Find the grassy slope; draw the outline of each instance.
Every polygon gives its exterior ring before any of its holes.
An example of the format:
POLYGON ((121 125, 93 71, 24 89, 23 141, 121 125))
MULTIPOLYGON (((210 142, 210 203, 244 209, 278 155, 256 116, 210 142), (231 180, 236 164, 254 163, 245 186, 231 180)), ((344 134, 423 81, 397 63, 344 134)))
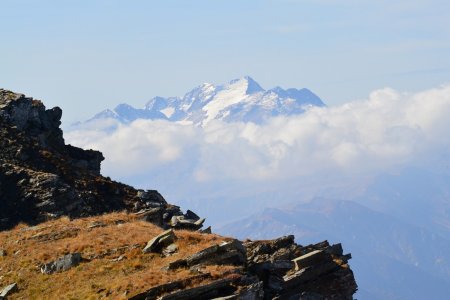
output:
MULTIPOLYGON (((180 258, 185 257, 227 239, 216 235, 208 235, 185 231, 176 231, 179 250, 175 255, 165 258, 158 254, 145 254, 141 251, 148 241, 163 230, 149 223, 137 220, 125 213, 115 213, 102 216, 71 220, 64 218, 31 227, 20 225, 9 231, 0 232, 0 249, 6 250, 8 256, 0 257, 0 287, 17 281, 19 292, 12 295, 11 299, 123 299, 148 289, 153 286, 194 275, 188 270, 166 271, 160 270, 170 262, 180 258), (41 274, 39 266, 43 263, 52 261, 61 256, 72 252, 82 252, 82 257, 88 260, 67 271, 50 275, 41 274), (88 228, 96 221, 107 225, 102 227, 88 228), (122 261, 113 261, 121 256, 125 257, 122 261)), ((218 277, 231 266, 211 266, 206 270, 218 277)))

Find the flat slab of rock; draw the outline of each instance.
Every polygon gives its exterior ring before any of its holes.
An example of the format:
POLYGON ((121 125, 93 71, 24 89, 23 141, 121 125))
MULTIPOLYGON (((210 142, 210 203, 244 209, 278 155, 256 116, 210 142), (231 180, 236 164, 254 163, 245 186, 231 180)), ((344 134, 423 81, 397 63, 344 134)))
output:
POLYGON ((44 274, 50 274, 61 271, 65 271, 71 268, 76 266, 81 262, 82 258, 80 253, 72 253, 59 258, 56 260, 52 262, 45 264, 41 266, 41 272, 44 274))
POLYGON ((295 270, 298 271, 302 269, 327 260, 327 257, 329 257, 329 254, 322 250, 316 250, 299 257, 294 259, 293 261, 295 265, 295 270))
POLYGON ((172 244, 176 240, 176 236, 173 230, 174 229, 169 229, 160 234, 149 241, 146 246, 142 251, 145 253, 159 252, 163 248, 172 244))
POLYGON ((0 293, 0 299, 6 299, 7 296, 13 293, 18 291, 18 288, 16 283, 12 283, 14 284, 11 284, 2 289, 0 293))
POLYGON ((211 299, 223 296, 227 296, 234 293, 235 288, 230 284, 234 281, 230 279, 222 279, 208 284, 193 288, 179 291, 160 297, 160 300, 202 300, 211 299))
POLYGON ((212 246, 194 254, 186 258, 187 266, 193 266, 198 264, 209 265, 213 264, 224 265, 222 264, 239 265, 244 264, 246 260, 246 251, 244 247, 240 241, 236 240, 231 241, 222 243, 223 244, 212 246))
POLYGON ((160 226, 163 224, 163 217, 164 209, 161 207, 156 207, 154 208, 144 209, 138 212, 134 213, 136 216, 141 217, 144 221, 160 226))
POLYGON ((129 300, 150 300, 157 299, 157 297, 164 293, 168 293, 172 292, 176 290, 184 289, 188 285, 195 281, 199 280, 203 280, 211 278, 211 273, 206 273, 204 274, 197 275, 188 278, 167 283, 153 287, 146 291, 129 298, 129 300))

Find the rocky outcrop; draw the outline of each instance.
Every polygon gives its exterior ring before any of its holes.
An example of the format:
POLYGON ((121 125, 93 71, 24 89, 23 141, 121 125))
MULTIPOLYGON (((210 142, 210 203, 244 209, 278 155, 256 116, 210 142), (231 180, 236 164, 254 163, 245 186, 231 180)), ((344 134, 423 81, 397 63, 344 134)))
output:
POLYGON ((100 175, 100 164, 104 157, 99 151, 85 150, 65 144, 62 131, 60 128, 62 112, 60 108, 46 109, 42 102, 10 91, 0 89, 0 230, 10 228, 21 222, 35 224, 62 216, 68 216, 74 218, 96 215, 108 212, 124 210, 142 214, 142 218, 159 226, 196 230, 202 227, 202 223, 197 220, 198 216, 189 211, 184 215, 179 207, 168 204, 156 190, 137 190, 127 185, 116 182, 100 175))
POLYGON ((357 288, 353 274, 347 263, 351 256, 343 254, 341 244, 331 245, 326 241, 314 245, 302 246, 295 243, 293 236, 286 236, 275 240, 265 241, 248 241, 243 244, 239 240, 234 240, 207 248, 184 259, 174 261, 165 269, 172 270, 182 268, 199 269, 203 265, 234 265, 238 267, 233 277, 234 279, 227 282, 225 290, 225 281, 220 283, 224 285, 224 290, 210 288, 214 284, 186 291, 180 291, 173 294, 173 298, 168 295, 160 299, 176 299, 180 296, 185 297, 179 299, 209 299, 213 292, 215 297, 223 297, 229 299, 351 299, 357 288))
MULTIPOLYGON (((158 268, 158 272, 167 272, 167 276, 182 274, 192 274, 187 277, 169 282, 159 281, 157 286, 149 286, 147 291, 127 296, 134 300, 145 299, 351 299, 357 288, 353 274, 348 264, 349 254, 344 255, 341 244, 331 245, 326 241, 313 245, 303 246, 295 243, 293 235, 267 241, 242 241, 211 235, 211 228, 200 230, 205 220, 189 210, 184 214, 178 206, 169 204, 156 190, 138 190, 100 175, 100 164, 104 157, 99 151, 81 149, 65 144, 60 126, 61 110, 57 108, 47 110, 41 102, 25 96, 0 89, 0 230, 6 230, 21 222, 35 224, 64 216, 77 218, 100 215, 115 211, 126 211, 125 215, 146 228, 167 229, 149 241, 147 237, 141 244, 133 242, 107 249, 103 252, 83 254, 83 259, 78 249, 72 250, 72 254, 59 253, 53 257, 53 261, 41 265, 41 272, 50 276, 57 276, 73 267, 77 272, 93 260, 100 260, 110 256, 109 262, 119 264, 131 257, 136 264, 129 266, 129 271, 140 266, 139 258, 147 263, 158 257, 165 260, 158 268), (198 247, 186 252, 186 242, 195 243, 203 240, 210 241, 197 253, 198 247), (219 275, 208 272, 208 268, 222 270, 219 275), (175 241, 187 233, 191 235, 188 239, 180 239, 184 244, 175 241), (160 227, 151 226, 141 220, 152 223, 160 227), (83 262, 79 268, 74 267, 83 262)), ((122 228, 123 218, 109 225, 95 217, 82 228, 67 228, 57 231, 51 230, 29 236, 26 240, 38 243, 50 243, 60 239, 75 237, 84 230, 88 232, 103 231, 105 236, 122 228)), ((11 250, 11 242, 7 252, 0 249, 0 260, 7 260, 21 252, 11 250)), ((10 285, 1 294, 11 294, 18 286, 10 285)))

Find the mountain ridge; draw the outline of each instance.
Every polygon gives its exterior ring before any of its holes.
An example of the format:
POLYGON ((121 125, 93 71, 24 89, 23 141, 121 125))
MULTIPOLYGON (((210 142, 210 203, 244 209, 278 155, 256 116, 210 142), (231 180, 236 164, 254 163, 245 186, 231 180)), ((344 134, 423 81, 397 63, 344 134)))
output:
POLYGON ((254 238, 261 239, 270 238, 282 232, 295 235, 299 240, 308 241, 319 239, 325 236, 331 241, 335 240, 344 241, 355 255, 355 259, 352 266, 361 275, 357 297, 373 300, 378 299, 424 299, 430 296, 434 299, 446 299, 449 291, 448 284, 448 276, 450 269, 447 250, 450 246, 450 240, 444 236, 440 236, 431 230, 407 223, 391 215, 379 212, 353 201, 322 198, 315 198, 311 202, 294 204, 288 208, 267 208, 262 212, 222 226, 218 230, 221 234, 237 236, 239 238, 254 238))
POLYGON ((319 97, 306 88, 298 89, 293 88, 283 89, 278 86, 268 90, 263 89, 251 76, 245 76, 221 85, 216 85, 209 83, 204 83, 196 87, 181 97, 164 97, 156 96, 151 99, 141 108, 135 108, 125 103, 119 104, 113 109, 107 109, 95 115, 85 122, 91 122, 103 119, 114 119, 123 123, 128 123, 138 119, 159 120, 165 120, 177 122, 187 122, 199 126, 205 126, 213 120, 262 123, 272 116, 301 114, 310 107, 321 107, 326 106, 319 97))

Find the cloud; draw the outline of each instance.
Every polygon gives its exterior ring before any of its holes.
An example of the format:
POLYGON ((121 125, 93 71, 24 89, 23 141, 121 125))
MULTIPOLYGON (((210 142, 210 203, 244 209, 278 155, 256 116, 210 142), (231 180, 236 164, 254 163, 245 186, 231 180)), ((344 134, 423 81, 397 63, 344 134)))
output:
POLYGON ((73 145, 101 150, 107 158, 103 165, 103 174, 134 184, 157 182, 156 188, 164 190, 195 190, 199 198, 213 191, 227 193, 251 186, 255 195, 269 185, 275 189, 299 189, 312 182, 323 190, 339 181, 355 182, 363 178, 371 178, 381 173, 392 172, 410 166, 433 168, 437 165, 448 164, 448 153, 450 149, 450 84, 414 94, 402 93, 388 88, 372 92, 366 100, 353 102, 334 107, 313 108, 301 115, 274 118, 264 124, 211 122, 204 128, 162 121, 139 120, 127 125, 115 124, 109 132, 98 124, 67 132, 66 139, 73 145), (282 182, 296 182, 288 187, 282 182), (208 185, 209 190, 202 189, 208 185))

